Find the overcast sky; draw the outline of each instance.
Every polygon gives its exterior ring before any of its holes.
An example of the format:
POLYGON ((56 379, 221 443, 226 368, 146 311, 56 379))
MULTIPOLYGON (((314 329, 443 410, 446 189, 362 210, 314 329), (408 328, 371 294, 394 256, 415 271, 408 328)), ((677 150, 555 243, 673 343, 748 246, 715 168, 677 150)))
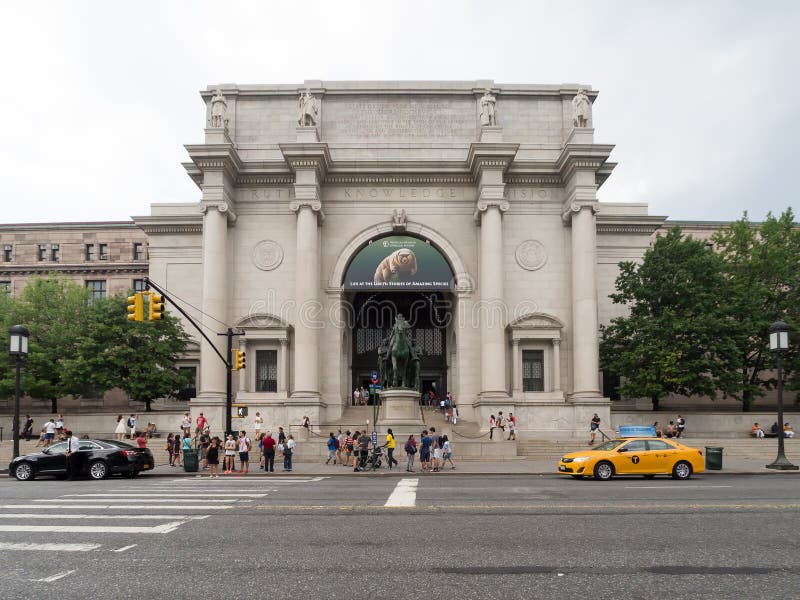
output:
POLYGON ((651 213, 686 220, 733 220, 746 210, 754 221, 799 203, 792 159, 797 154, 800 114, 800 47, 800 1, 724 2, 506 1, 298 2, 107 2, 64 2, 16 2, 4 4, 0 32, 0 71, 5 88, 0 96, 0 194, 0 222, 116 220, 149 213, 151 202, 198 201, 200 192, 183 171, 184 144, 202 142, 205 113, 198 91, 213 83, 299 83, 304 80, 491 79, 499 83, 591 83, 600 93, 593 112, 597 142, 617 144, 611 159, 620 163, 599 194, 602 201, 648 202, 651 213))

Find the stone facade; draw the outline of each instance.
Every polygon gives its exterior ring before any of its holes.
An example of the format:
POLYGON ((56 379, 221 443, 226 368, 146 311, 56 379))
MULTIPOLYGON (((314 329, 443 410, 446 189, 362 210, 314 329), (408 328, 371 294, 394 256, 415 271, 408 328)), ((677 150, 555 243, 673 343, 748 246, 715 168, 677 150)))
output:
MULTIPOLYGON (((646 205, 599 203, 595 193, 612 172, 611 145, 595 143, 590 107, 573 101, 581 89, 592 103, 598 92, 579 85, 498 85, 491 81, 423 82, 306 82, 302 85, 216 85, 201 93, 208 109, 204 143, 186 146, 191 160, 184 166, 201 191, 195 204, 154 204, 150 215, 133 218, 149 237, 151 279, 199 310, 190 309, 211 334, 233 325, 247 333, 236 341, 247 351, 248 367, 235 380, 236 402, 248 404, 272 423, 297 423, 306 414, 317 424, 341 420, 359 376, 355 359, 362 336, 350 318, 364 296, 344 285, 346 272, 359 251, 398 232, 434 247, 451 267, 452 281, 435 296, 446 303, 447 323, 430 331, 441 358, 440 374, 429 372, 430 382, 453 393, 463 420, 477 422, 484 430, 490 414, 515 412, 523 434, 558 437, 582 434, 593 412, 608 420, 610 401, 603 397, 598 366, 598 326, 620 310, 608 301, 620 260, 638 260, 665 219, 648 215, 646 205), (489 93, 494 100, 491 120, 480 102, 489 93)), ((199 392, 191 404, 217 422, 224 422, 225 370, 209 341, 201 340, 199 392)), ((208 336, 224 355, 224 337, 208 336)))
POLYGON ((125 294, 136 285, 141 285, 148 272, 148 258, 147 237, 143 231, 131 221, 114 222, 15 224, 0 224, 0 285, 13 294, 20 294, 28 278, 34 276, 47 276, 54 273, 66 276, 80 284, 89 286, 97 296, 125 294))

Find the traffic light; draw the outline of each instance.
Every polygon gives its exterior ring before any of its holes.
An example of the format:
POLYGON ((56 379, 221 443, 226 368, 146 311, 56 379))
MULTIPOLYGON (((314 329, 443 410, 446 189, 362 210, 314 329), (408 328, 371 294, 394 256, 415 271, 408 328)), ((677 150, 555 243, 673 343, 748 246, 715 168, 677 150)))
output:
POLYGON ((144 298, 142 292, 136 292, 135 294, 127 298, 128 305, 127 310, 128 314, 126 318, 130 321, 135 321, 142 322, 144 319, 144 298))
POLYGON ((234 364, 232 370, 241 370, 246 368, 246 356, 244 351, 238 350, 234 350, 234 364))
POLYGON ((161 320, 163 307, 162 296, 153 292, 149 292, 148 315, 148 320, 150 321, 161 320))

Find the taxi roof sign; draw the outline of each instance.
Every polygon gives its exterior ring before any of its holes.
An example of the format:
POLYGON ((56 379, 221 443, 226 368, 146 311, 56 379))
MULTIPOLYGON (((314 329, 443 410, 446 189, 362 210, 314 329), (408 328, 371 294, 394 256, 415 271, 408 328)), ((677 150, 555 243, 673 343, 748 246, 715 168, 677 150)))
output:
POLYGON ((621 425, 619 428, 619 437, 623 438, 636 437, 656 437, 656 431, 655 426, 635 425, 621 425))

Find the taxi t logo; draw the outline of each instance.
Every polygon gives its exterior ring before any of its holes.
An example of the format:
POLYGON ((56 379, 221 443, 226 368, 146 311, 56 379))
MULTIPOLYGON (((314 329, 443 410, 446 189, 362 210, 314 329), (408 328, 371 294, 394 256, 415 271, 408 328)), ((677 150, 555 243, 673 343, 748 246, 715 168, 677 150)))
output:
POLYGON ((632 456, 631 459, 632 463, 634 464, 638 464, 640 460, 640 457, 636 456, 632 456))

